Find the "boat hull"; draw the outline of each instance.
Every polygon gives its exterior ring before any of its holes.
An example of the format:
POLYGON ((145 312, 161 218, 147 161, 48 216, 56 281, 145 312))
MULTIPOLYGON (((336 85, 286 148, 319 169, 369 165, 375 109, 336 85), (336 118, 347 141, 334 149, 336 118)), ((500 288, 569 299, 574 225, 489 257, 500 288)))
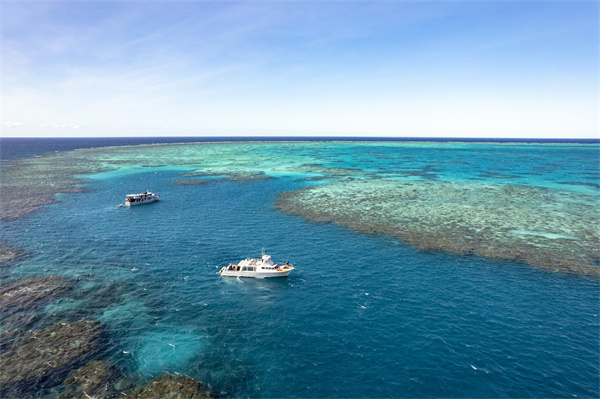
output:
POLYGON ((258 278, 260 279, 267 278, 278 278, 287 277, 293 269, 289 269, 291 270, 287 270, 268 272, 262 272, 240 271, 222 270, 218 273, 222 276, 233 277, 258 278))
POLYGON ((132 206, 144 204, 158 201, 158 198, 152 198, 154 199, 150 199, 142 201, 137 201, 133 203, 128 202, 130 201, 125 201, 125 206, 132 206))

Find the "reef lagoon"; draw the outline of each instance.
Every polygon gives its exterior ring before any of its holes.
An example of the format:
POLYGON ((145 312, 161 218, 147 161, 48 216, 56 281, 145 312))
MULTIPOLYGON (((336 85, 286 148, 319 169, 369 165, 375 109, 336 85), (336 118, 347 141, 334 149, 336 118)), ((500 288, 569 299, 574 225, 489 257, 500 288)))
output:
POLYGON ((563 397, 594 398, 600 396, 600 145, 596 143, 398 141, 238 141, 220 142, 152 138, 142 139, 53 140, 2 139, 0 210, 0 398, 161 397, 251 397, 255 398, 508 397, 518 398, 563 397), (275 260, 290 261, 297 269, 286 279, 265 280, 224 278, 216 273, 223 265, 259 255, 263 247, 275 260), (125 195, 146 190, 160 194, 160 201, 135 207, 119 207, 125 195))

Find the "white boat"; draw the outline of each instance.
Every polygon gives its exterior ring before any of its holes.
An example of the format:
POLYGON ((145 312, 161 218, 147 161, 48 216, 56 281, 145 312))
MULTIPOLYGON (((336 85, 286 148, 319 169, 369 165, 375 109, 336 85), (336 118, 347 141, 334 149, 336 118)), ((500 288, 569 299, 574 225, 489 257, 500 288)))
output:
POLYGON ((159 196, 147 190, 143 193, 137 194, 132 194, 126 195, 125 200, 125 205, 128 206, 147 203, 154 202, 158 200, 159 196))
POLYGON ((271 256, 264 253, 263 250, 262 258, 246 259, 241 261, 237 264, 230 264, 219 271, 219 274, 223 276, 261 278, 287 277, 294 268, 289 262, 283 263, 276 263, 272 261, 271 256))

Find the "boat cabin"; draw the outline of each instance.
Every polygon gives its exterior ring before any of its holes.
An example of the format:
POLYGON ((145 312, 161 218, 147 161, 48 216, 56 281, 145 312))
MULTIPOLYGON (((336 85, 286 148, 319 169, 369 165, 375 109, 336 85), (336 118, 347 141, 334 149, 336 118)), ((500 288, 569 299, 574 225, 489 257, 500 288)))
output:
POLYGON ((139 204, 141 203, 152 202, 157 201, 159 196, 147 190, 143 193, 137 194, 132 194, 126 195, 125 200, 125 204, 128 205, 139 204))
POLYGON ((227 266, 222 268, 218 273, 224 276, 241 277, 269 278, 270 277, 287 277, 294 267, 287 262, 285 264, 273 262, 270 255, 268 255, 263 252, 262 258, 247 258, 241 261, 237 264, 230 264, 227 266))

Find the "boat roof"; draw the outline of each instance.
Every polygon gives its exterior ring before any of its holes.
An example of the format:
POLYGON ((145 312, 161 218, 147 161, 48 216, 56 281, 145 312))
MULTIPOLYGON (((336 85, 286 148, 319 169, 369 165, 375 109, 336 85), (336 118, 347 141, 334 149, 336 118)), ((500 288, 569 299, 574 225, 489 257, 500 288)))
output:
POLYGON ((143 193, 134 194, 130 194, 126 195, 126 197, 130 197, 144 195, 155 195, 151 192, 147 191, 143 193))

